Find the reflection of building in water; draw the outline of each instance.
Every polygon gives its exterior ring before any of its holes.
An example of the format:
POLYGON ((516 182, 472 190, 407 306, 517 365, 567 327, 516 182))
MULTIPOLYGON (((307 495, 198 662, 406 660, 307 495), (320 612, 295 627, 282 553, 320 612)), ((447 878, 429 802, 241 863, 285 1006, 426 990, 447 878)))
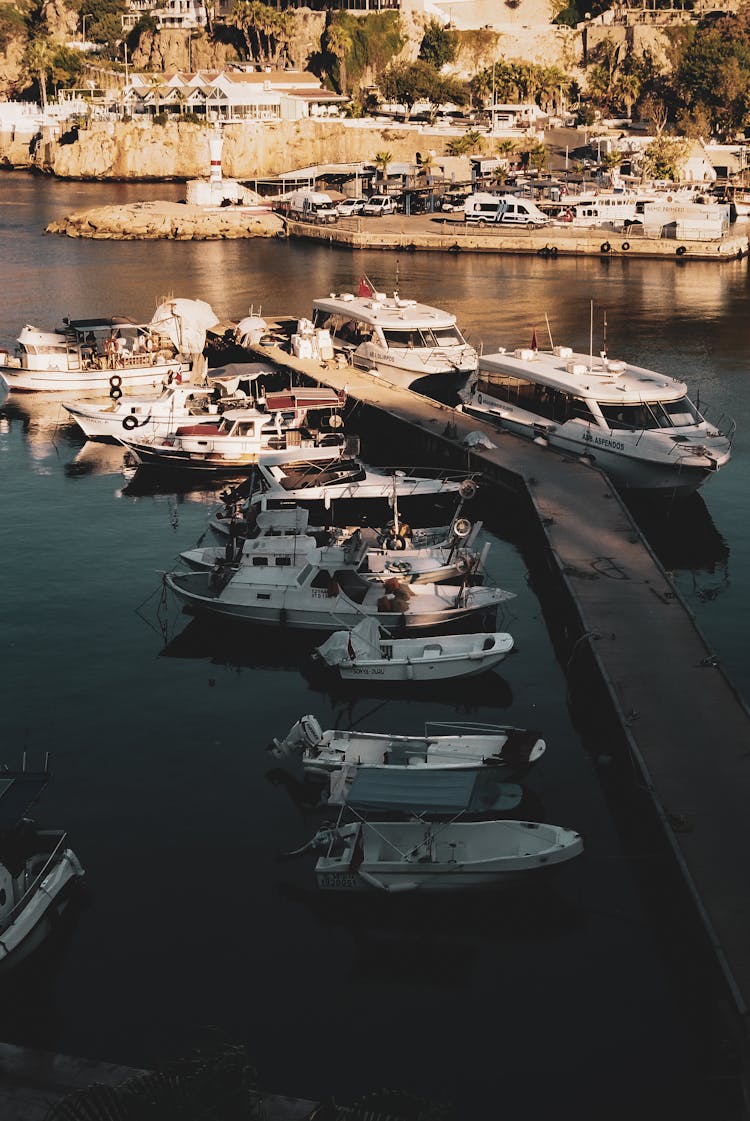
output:
POLYGON ((5 431, 9 431, 13 425, 19 424, 24 434, 25 440, 32 457, 40 462, 62 445, 77 446, 81 443, 80 434, 76 431, 77 425, 70 423, 70 418, 62 407, 61 398, 55 400, 41 399, 36 395, 19 397, 10 393, 0 405, 0 417, 5 431))

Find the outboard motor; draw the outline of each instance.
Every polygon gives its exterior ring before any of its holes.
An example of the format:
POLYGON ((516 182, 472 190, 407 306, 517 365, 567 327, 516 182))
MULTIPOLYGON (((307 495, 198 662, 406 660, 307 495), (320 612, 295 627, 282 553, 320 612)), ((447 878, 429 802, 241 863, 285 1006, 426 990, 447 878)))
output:
POLYGON ((285 738, 280 740, 275 737, 269 750, 276 758, 283 759, 294 753, 300 753, 307 749, 315 748, 320 744, 323 738, 323 731, 316 717, 309 714, 303 716, 294 724, 285 738))

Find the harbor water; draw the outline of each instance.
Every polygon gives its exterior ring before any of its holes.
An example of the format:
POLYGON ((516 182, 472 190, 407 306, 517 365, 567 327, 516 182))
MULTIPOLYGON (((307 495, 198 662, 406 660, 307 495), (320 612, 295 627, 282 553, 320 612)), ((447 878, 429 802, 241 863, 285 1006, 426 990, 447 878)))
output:
MULTIPOLYGON (((498 628, 514 635, 517 651, 492 674, 463 683, 388 692, 329 686, 308 672, 309 637, 276 629, 229 632, 192 621, 162 591, 162 573, 176 566, 179 552, 211 538, 207 523, 222 484, 161 482, 133 490, 123 472, 123 448, 86 442, 57 401, 12 392, 0 407, 0 490, 3 569, 0 764, 52 757, 53 780, 33 813, 41 825, 64 828, 87 873, 86 898, 68 916, 32 968, 0 981, 0 1040, 143 1067, 192 1051, 211 1027, 247 1044, 264 1088, 315 1100, 390 1086, 454 1105, 459 1118, 490 1118, 523 1110, 526 1117, 736 1117, 736 1064, 715 981, 674 896, 674 882, 660 838, 620 789, 624 768, 609 742, 583 735, 552 640, 516 511, 500 491, 481 494, 489 577, 517 595, 498 614, 498 628), (314 891, 313 858, 279 859, 309 839, 324 818, 309 805, 309 791, 267 752, 268 743, 308 711, 325 726, 417 733, 428 719, 496 722, 541 729, 548 752, 524 782, 529 816, 578 829, 586 852, 549 882, 475 898, 330 900, 314 891)), ((486 351, 549 341, 597 353, 605 341, 610 355, 686 380, 693 399, 738 422, 732 463, 686 503, 640 504, 635 514, 729 676, 744 696, 750 695, 750 662, 740 623, 750 594, 748 324, 748 262, 717 264, 347 252, 278 239, 204 243, 79 241, 43 235, 47 222, 88 206, 185 196, 182 185, 69 184, 12 173, 0 177, 0 244, 5 282, 0 314, 0 348, 10 349, 24 323, 53 328, 64 318, 116 314, 147 320, 166 296, 207 300, 222 320, 255 313, 309 316, 314 297, 352 289, 364 272, 378 288, 452 310, 468 338, 486 351)), ((369 425, 363 441, 364 457, 404 468, 421 465, 407 437, 386 444, 369 425)))

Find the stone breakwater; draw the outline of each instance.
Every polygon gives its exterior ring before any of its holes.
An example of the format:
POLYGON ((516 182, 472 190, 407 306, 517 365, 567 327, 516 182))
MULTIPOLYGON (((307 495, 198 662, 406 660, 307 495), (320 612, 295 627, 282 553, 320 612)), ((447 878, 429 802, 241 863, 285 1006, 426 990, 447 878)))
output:
POLYGON ((276 215, 269 212, 258 212, 242 207, 207 208, 163 201, 147 201, 124 206, 107 206, 73 213, 49 224, 45 232, 65 235, 76 238, 123 240, 171 239, 176 240, 214 240, 277 236, 284 233, 284 222, 276 215))

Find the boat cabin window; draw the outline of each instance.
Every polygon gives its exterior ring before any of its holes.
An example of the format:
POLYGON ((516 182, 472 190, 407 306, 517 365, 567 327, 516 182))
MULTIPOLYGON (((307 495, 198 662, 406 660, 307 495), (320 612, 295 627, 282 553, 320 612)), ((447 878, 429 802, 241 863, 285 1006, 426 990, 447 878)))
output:
POLYGON ((268 566, 268 557, 260 555, 252 556, 252 566, 268 566))
POLYGON ((300 572, 297 579, 297 583, 301 586, 307 583, 311 573, 313 571, 312 566, 308 564, 303 567, 300 572))
POLYGON ((386 344, 390 349, 417 348, 421 348, 426 345, 419 330, 384 330, 383 333, 386 344))
POLYGON ((533 414, 561 423, 574 418, 595 424, 599 423, 585 400, 545 385, 526 379, 501 374, 492 376, 491 380, 480 379, 476 387, 480 393, 485 392, 496 400, 505 401, 533 414))
POLYGON ((667 402, 643 402, 635 404, 600 405, 602 413, 611 430, 621 429, 633 431, 648 429, 683 427, 691 426, 699 422, 700 417, 692 403, 686 397, 677 401, 667 402))
POLYGON ((373 334, 373 327, 366 323, 337 314, 332 314, 320 309, 314 309, 312 319, 313 324, 315 328, 328 330, 333 337, 340 341, 350 343, 356 346, 371 339, 373 334))
POLYGON ((454 326, 448 326, 433 329, 431 333, 434 337, 438 346, 456 346, 464 344, 464 340, 458 328, 454 326))

